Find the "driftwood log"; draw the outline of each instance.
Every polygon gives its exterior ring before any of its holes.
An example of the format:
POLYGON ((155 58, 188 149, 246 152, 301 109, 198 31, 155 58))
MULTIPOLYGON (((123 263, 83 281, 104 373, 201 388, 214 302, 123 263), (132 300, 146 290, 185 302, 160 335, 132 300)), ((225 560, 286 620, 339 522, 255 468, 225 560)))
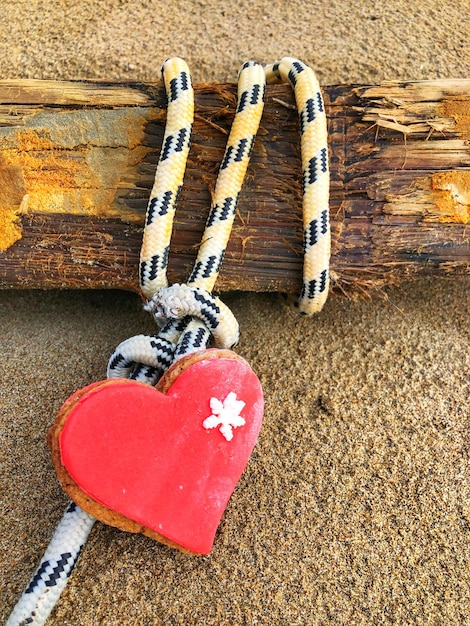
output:
MULTIPOLYGON (((166 102, 161 84, 0 80, 0 287, 137 288, 137 267, 146 205, 163 136, 166 102)), ((332 86, 323 88, 329 121, 331 168, 332 274, 334 287, 343 291, 369 293, 393 282, 420 274, 458 276, 470 273, 470 80, 443 80, 411 83, 388 83, 377 86, 332 86)), ((221 291, 240 290, 294 292, 300 287, 302 259, 300 160, 297 116, 291 91, 287 86, 269 86, 265 111, 217 288, 221 291)), ((189 273, 201 237, 219 165, 234 112, 237 86, 230 84, 205 84, 196 86, 196 118, 184 189, 180 196, 171 248, 169 280, 182 282, 189 273)))

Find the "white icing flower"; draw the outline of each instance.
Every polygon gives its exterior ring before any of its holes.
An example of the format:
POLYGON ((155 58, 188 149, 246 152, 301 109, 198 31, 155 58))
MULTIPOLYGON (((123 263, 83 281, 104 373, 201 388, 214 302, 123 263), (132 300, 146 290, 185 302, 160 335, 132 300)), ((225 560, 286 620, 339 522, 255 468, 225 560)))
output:
POLYGON ((245 425, 245 419, 239 415, 245 406, 245 402, 238 400, 236 394, 232 391, 227 396, 223 402, 214 397, 210 398, 210 407, 213 414, 206 418, 203 423, 204 428, 211 429, 220 426, 220 431, 227 441, 231 441, 233 437, 233 428, 245 425))

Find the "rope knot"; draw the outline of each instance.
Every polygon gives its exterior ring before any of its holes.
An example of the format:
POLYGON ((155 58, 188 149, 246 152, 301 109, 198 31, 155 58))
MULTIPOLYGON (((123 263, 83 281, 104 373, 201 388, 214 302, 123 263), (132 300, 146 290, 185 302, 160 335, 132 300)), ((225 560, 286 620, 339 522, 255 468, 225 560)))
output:
POLYGON ((144 309, 150 313, 159 325, 171 321, 179 320, 189 317, 195 318, 203 322, 212 335, 216 347, 224 349, 231 348, 238 342, 239 334, 239 326, 235 317, 228 307, 207 290, 189 285, 176 283, 169 287, 160 288, 152 298, 144 305, 144 309))
MULTIPOLYGON (((158 289, 151 299, 147 301, 143 308, 152 315, 159 325, 168 321, 180 319, 189 314, 188 312, 191 308, 195 299, 194 292, 201 291, 196 288, 189 287, 188 285, 176 283, 168 287, 158 289)), ((207 299, 211 295, 207 292, 207 299)))

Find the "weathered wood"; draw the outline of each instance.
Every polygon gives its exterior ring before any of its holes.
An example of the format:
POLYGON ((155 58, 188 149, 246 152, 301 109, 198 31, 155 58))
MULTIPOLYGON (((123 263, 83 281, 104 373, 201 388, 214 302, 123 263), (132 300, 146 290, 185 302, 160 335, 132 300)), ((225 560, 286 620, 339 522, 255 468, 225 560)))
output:
MULTIPOLYGON (((137 267, 145 210, 163 135, 166 99, 161 84, 0 80, 0 287, 110 287, 137 289, 137 267)), ((387 284, 419 274, 456 276, 469 273, 470 263, 470 139, 470 80, 389 83, 376 86, 331 86, 324 89, 329 125, 331 164, 332 273, 334 286, 340 290, 370 292, 387 284)), ((300 161, 297 116, 289 87, 269 86, 267 102, 229 246, 217 286, 222 291, 233 289, 292 292, 299 290, 302 260, 300 161)), ((196 117, 185 185, 179 201, 170 256, 170 280, 181 281, 188 275, 204 226, 212 190, 234 112, 237 86, 230 84, 207 84, 196 86, 196 117)))

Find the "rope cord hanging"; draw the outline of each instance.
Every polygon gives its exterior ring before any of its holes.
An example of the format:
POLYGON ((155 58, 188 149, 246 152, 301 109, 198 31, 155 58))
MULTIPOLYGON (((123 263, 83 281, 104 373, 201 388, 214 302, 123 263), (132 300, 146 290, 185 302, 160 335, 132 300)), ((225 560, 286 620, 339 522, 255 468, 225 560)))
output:
POLYGON ((287 57, 266 68, 267 82, 279 80, 290 83, 294 90, 298 110, 301 141, 303 199, 304 256, 303 285, 298 304, 299 312, 304 315, 311 315, 320 311, 326 302, 329 284, 330 235, 329 212, 329 173, 327 121, 320 87, 314 71, 299 60, 287 57))
POLYGON ((231 231, 239 194, 245 175, 264 106, 265 76, 262 66, 253 62, 246 62, 239 73, 237 110, 219 172, 210 210, 198 255, 186 285, 168 286, 166 273, 170 240, 177 198, 183 182, 193 116, 193 94, 187 66, 181 59, 171 59, 163 65, 163 74, 169 100, 167 123, 162 149, 153 187, 148 204, 140 264, 140 282, 142 291, 149 299, 145 307, 163 327, 157 337, 140 335, 127 340, 119 345, 109 361, 108 377, 129 376, 154 383, 176 358, 207 346, 211 333, 216 347, 229 349, 238 342, 238 324, 228 308, 221 301, 210 294, 216 281, 231 231))
MULTIPOLYGON (((289 82, 294 89, 299 115, 301 139, 303 193, 304 267, 303 285, 298 304, 299 313, 309 315, 321 310, 328 294, 330 242, 328 205, 329 183, 326 117, 318 81, 310 68, 296 59, 286 58, 264 69, 256 62, 246 62, 240 70, 236 113, 221 165, 205 230, 194 266, 186 284, 168 286, 166 272, 174 214, 183 179, 189 149, 194 110, 193 93, 188 66, 180 58, 165 61, 162 70, 168 101, 167 119, 161 152, 147 208, 139 271, 141 289, 147 300, 144 308, 152 314, 160 329, 158 335, 138 335, 123 342, 116 348, 108 363, 108 378, 127 378, 154 385, 176 360, 207 347, 210 341, 218 348, 229 348, 238 342, 238 323, 229 309, 212 293, 225 252, 235 214, 239 194, 245 176, 264 105, 265 80, 289 82)), ((7 626, 26 624, 43 625, 65 586, 95 518, 71 502, 58 526, 39 566, 7 622, 7 626)))

